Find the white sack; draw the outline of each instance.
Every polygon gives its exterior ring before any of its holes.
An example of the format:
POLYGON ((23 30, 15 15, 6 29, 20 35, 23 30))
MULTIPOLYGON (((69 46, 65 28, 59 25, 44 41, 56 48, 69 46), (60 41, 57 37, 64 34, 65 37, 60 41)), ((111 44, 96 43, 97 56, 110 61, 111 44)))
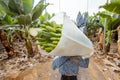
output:
POLYGON ((63 22, 62 35, 59 42, 58 41, 58 45, 55 47, 56 48, 49 53, 56 56, 79 56, 79 55, 83 57, 90 57, 92 55, 93 51, 93 45, 91 41, 85 36, 85 34, 80 31, 77 27, 68 17, 64 15, 63 18, 64 16, 63 22))

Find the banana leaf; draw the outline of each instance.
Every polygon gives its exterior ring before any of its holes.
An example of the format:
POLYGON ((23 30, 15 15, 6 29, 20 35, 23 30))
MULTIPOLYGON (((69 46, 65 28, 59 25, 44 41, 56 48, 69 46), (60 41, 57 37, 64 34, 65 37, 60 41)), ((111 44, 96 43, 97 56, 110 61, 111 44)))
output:
POLYGON ((7 5, 4 1, 1 0, 0 3, 0 9, 1 9, 8 14, 13 15, 14 15, 14 13, 10 11, 7 5))
POLYGON ((44 4, 44 0, 40 0, 40 1, 35 7, 32 11, 32 21, 36 20, 38 17, 39 19, 39 17, 42 13, 45 8, 50 4, 48 3, 44 4))
POLYGON ((109 2, 120 2, 120 0, 112 0, 109 2))
POLYGON ((4 15, 4 11, 1 9, 0 10, 0 14, 3 15, 4 15))
POLYGON ((107 30, 113 30, 117 28, 118 26, 119 24, 120 26, 120 19, 119 18, 115 18, 115 17, 109 15, 102 12, 100 12, 96 14, 102 17, 102 18, 106 18, 107 19, 106 24, 107 24, 106 27, 107 30))
POLYGON ((120 24, 120 19, 118 19, 120 18, 116 19, 112 21, 107 24, 108 26, 108 28, 106 29, 111 30, 115 30, 120 24))
POLYGON ((4 19, 6 22, 6 24, 12 24, 13 22, 13 18, 11 16, 7 15, 6 15, 4 19))
POLYGON ((120 14, 120 1, 116 2, 113 2, 108 4, 108 3, 102 6, 99 7, 102 8, 103 8, 113 13, 115 13, 120 14))
POLYGON ((32 13, 31 12, 33 7, 34 1, 35 0, 22 0, 23 6, 23 10, 24 14, 32 13))
POLYGON ((45 14, 40 16, 40 22, 41 24, 48 20, 49 20, 55 15, 50 15, 47 11, 45 14))
POLYGON ((100 12, 96 14, 103 18, 111 18, 111 16, 102 12, 100 12))
POLYGON ((9 0, 8 6, 11 11, 18 14, 18 15, 23 14, 25 15, 30 13, 32 10, 34 2, 34 0, 9 0))
POLYGON ((19 15, 22 14, 23 14, 22 7, 22 1, 20 0, 9 0, 8 6, 11 11, 19 15))
POLYGON ((2 20, 4 18, 5 14, 3 10, 1 8, 0 11, 0 20, 2 20))

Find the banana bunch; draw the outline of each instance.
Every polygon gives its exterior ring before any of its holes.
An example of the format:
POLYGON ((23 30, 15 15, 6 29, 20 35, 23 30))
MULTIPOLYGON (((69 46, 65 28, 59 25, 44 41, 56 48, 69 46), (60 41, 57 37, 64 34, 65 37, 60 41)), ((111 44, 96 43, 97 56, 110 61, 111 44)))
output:
POLYGON ((57 23, 53 21, 51 22, 45 22, 45 23, 40 25, 40 29, 42 30, 42 34, 40 31, 40 34, 38 34, 39 37, 37 39, 37 44, 41 46, 41 48, 47 52, 49 52, 53 50, 55 48, 59 41, 61 36, 62 26, 61 24, 55 24, 57 23))

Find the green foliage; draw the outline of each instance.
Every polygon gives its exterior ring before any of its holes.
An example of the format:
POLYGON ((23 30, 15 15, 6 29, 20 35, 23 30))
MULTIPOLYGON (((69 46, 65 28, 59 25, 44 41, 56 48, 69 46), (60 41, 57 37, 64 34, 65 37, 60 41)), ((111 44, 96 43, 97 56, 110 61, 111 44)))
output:
MULTIPOLYGON (((107 43, 111 43, 112 38, 111 40, 112 35, 116 30, 117 28, 120 24, 120 17, 116 15, 120 15, 120 11, 119 6, 120 8, 120 0, 111 0, 110 3, 108 3, 104 4, 106 5, 100 6, 100 8, 104 8, 106 10, 110 12, 109 15, 112 17, 110 18, 111 17, 106 17, 100 16, 105 20, 106 19, 107 20, 106 23, 106 31, 107 29, 106 34, 106 39, 107 43), (114 12, 114 16, 113 14, 114 12), (117 16, 117 17, 116 18, 116 16, 117 16)), ((108 14, 108 12, 106 13, 108 14)))
POLYGON ((98 12, 97 15, 103 18, 110 18, 112 17, 104 12, 98 12))
POLYGON ((6 14, 1 10, 0 13, 0 25, 9 25, 16 24, 17 23, 17 19, 12 17, 11 16, 6 14))
POLYGON ((107 14, 103 12, 98 12, 100 13, 96 14, 102 18, 100 19, 104 21, 101 23, 105 24, 103 23, 105 20, 106 18, 106 29, 109 30, 115 30, 120 24, 120 20, 119 16, 117 17, 114 16, 117 14, 112 15, 114 14, 108 14, 107 12, 107 14))
POLYGON ((32 19, 33 21, 39 18, 43 11, 49 4, 48 3, 44 4, 44 0, 40 0, 40 2, 34 7, 33 8, 34 2, 34 0, 9 0, 8 2, 1 0, 0 3, 0 9, 1 9, 9 15, 16 17, 14 16, 25 15, 31 14, 32 19))
POLYGON ((110 0, 111 4, 113 2, 120 2, 120 0, 110 0))
POLYGON ((7 5, 4 1, 0 0, 0 9, 1 9, 5 12, 10 15, 14 15, 13 11, 12 13, 11 11, 7 5))
POLYGON ((108 30, 110 31, 107 31, 106 35, 107 33, 106 37, 106 41, 107 43, 111 43, 112 41, 112 33, 113 35, 112 31, 108 30))
POLYGON ((48 3, 44 4, 44 0, 41 0, 35 7, 32 12, 32 21, 36 20, 42 13, 45 8, 50 4, 48 3))
POLYGON ((120 1, 114 1, 110 3, 106 3, 105 5, 99 7, 102 8, 106 9, 106 10, 111 12, 114 13, 120 14, 120 8, 119 10, 120 5, 120 1))
POLYGON ((105 12, 101 12, 97 13, 98 17, 99 15, 102 21, 103 26, 105 23, 105 26, 104 26, 106 29, 106 34, 105 32, 106 36, 106 39, 105 39, 107 43, 111 43, 112 42, 112 38, 111 38, 113 34, 113 33, 118 26, 119 22, 119 19, 114 17, 114 16, 111 15, 111 13, 107 13, 107 14, 105 12), (106 24, 105 22, 106 19, 106 24))
POLYGON ((50 20, 54 15, 55 14, 50 15, 47 11, 46 13, 40 16, 40 22, 41 24, 45 22, 46 21, 50 20))
POLYGON ((86 29, 86 34, 89 35, 95 35, 96 31, 101 27, 103 28, 103 26, 101 22, 100 17, 95 14, 94 16, 88 16, 90 15, 87 16, 86 29))
POLYGON ((39 18, 42 13, 44 10, 49 4, 47 2, 45 5, 44 1, 46 0, 40 0, 40 1, 34 8, 33 6, 34 0, 0 0, 0 24, 1 25, 3 26, 0 26, 0 29, 4 29, 8 30, 9 38, 10 41, 14 41, 12 40, 15 35, 13 34, 19 34, 21 38, 23 38, 26 42, 26 47, 28 51, 28 54, 34 53, 32 51, 32 45, 30 45, 31 43, 30 38, 31 40, 31 37, 28 31, 32 24, 32 23, 37 22, 35 23, 39 22, 39 18), (17 23, 17 28, 15 24, 17 23), (3 18, 1 15, 4 15, 3 18), (18 33, 18 29, 20 30, 18 33), (13 36, 10 36, 11 35, 13 36))
POLYGON ((105 23, 105 19, 106 21, 106 30, 108 30, 112 29, 110 25, 113 20, 115 20, 115 18, 111 16, 111 15, 107 13, 107 14, 104 12, 98 12, 97 15, 100 16, 103 26, 105 23))
POLYGON ((118 19, 115 19, 111 21, 110 20, 107 24, 107 29, 109 30, 113 30, 117 29, 117 28, 120 24, 120 18, 116 18, 118 19))
POLYGON ((35 0, 22 0, 23 4, 23 10, 24 14, 28 14, 31 13, 32 9, 33 9, 34 1, 35 0))
POLYGON ((8 7, 9 8, 11 12, 13 12, 18 15, 22 14, 23 13, 22 8, 22 4, 21 0, 9 0, 8 7))
POLYGON ((11 16, 7 15, 6 15, 4 19, 2 20, 6 22, 6 24, 12 24, 13 20, 13 18, 11 16))
MULTIPOLYGON (((39 18, 43 11, 48 5, 48 3, 46 4, 44 4, 44 0, 40 0, 40 2, 34 7, 33 8, 34 2, 34 0, 0 0, 0 15, 1 13, 0 18, 1 16, 0 21, 1 19, 0 23, 1 25, 5 25, 1 27, 1 29, 5 26, 6 28, 6 25, 11 26, 15 27, 16 26, 12 24, 17 24, 15 23, 19 24, 21 27, 18 27, 21 29, 22 26, 23 30, 25 31, 29 30, 28 29, 32 24, 32 23, 36 22, 36 19, 40 20, 39 19, 39 18), (33 20, 35 21, 32 21, 33 20)), ((28 32, 24 32, 27 33, 28 33, 28 32)), ((38 20, 37 22, 39 22, 38 20)))
POLYGON ((12 12, 13 12, 19 15, 21 14, 25 14, 25 15, 30 13, 32 11, 34 0, 9 0, 8 7, 11 11, 12 12))

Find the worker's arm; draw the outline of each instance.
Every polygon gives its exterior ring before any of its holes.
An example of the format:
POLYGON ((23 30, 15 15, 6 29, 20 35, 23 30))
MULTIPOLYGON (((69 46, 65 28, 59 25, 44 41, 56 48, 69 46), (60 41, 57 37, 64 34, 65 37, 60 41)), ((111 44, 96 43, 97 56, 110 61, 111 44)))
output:
POLYGON ((89 58, 82 59, 82 57, 79 61, 79 66, 84 68, 88 68, 89 64, 89 58))
POLYGON ((58 56, 54 58, 52 65, 52 69, 55 70, 58 66, 58 64, 59 60, 58 62, 59 58, 58 56))

